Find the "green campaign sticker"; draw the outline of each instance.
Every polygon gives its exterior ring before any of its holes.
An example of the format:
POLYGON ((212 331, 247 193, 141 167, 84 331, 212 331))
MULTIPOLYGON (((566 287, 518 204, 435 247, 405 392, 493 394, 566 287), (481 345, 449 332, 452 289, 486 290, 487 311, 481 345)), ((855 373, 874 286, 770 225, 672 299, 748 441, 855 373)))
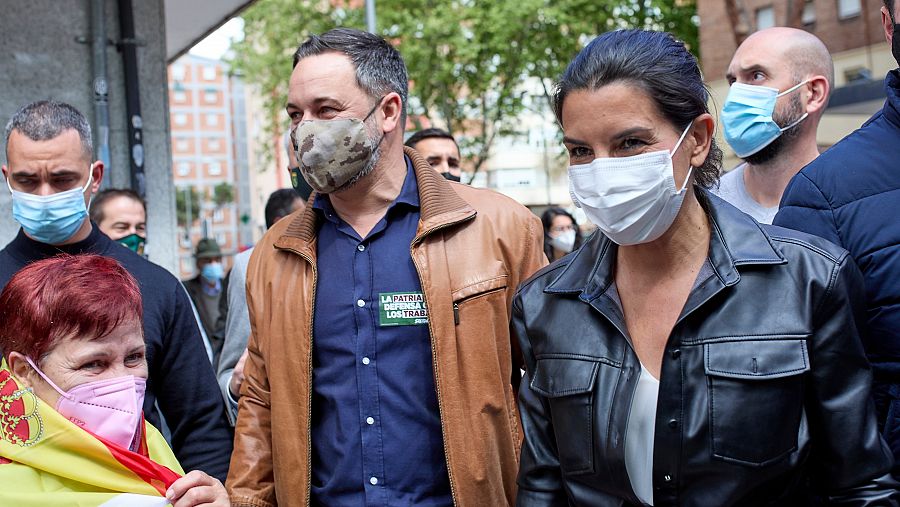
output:
POLYGON ((379 308, 380 326, 398 326, 419 325, 428 324, 428 319, 426 305, 424 297, 422 293, 414 292, 379 293, 379 308))

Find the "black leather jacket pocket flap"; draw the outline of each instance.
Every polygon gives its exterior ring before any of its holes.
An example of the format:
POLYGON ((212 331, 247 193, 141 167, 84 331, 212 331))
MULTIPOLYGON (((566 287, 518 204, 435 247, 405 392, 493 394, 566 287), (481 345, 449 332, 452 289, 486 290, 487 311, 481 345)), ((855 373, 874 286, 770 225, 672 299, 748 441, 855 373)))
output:
POLYGON ((705 373, 710 376, 743 379, 770 379, 798 375, 810 369, 806 340, 800 339, 768 339, 766 340, 752 340, 710 343, 704 344, 705 364, 705 373))
POLYGON ((554 398, 586 393, 592 390, 597 376, 599 361, 565 358, 538 358, 531 384, 532 390, 548 398, 554 398))

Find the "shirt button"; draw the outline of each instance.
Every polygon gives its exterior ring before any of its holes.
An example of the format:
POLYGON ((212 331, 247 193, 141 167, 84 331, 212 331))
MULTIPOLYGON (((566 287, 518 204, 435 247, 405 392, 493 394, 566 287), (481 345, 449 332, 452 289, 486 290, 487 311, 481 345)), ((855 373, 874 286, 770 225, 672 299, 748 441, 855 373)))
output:
POLYGON ((374 477, 370 477, 369 482, 373 485, 377 485, 378 481, 378 479, 377 478, 373 476, 374 477))
POLYGON ((365 365, 369 365, 370 361, 371 360, 367 357, 363 357, 362 359, 362 363, 365 365))
POLYGON ((375 421, 374 418, 370 417, 367 417, 366 422, 369 425, 373 425, 375 421))
POLYGON ((668 425, 669 427, 674 429, 675 428, 678 426, 678 423, 676 419, 671 419, 668 423, 668 425))
POLYGON ((677 359, 680 355, 680 349, 675 349, 671 351, 670 354, 673 359, 677 359))
POLYGON ((360 243, 357 247, 357 250, 361 252, 362 252, 366 249, 365 245, 361 244, 360 243))
POLYGON ((358 307, 364 307, 365 305, 365 301, 361 299, 358 299, 356 303, 358 307))
POLYGON ((671 475, 667 474, 663 476, 663 478, 665 482, 671 482, 672 478, 671 475))

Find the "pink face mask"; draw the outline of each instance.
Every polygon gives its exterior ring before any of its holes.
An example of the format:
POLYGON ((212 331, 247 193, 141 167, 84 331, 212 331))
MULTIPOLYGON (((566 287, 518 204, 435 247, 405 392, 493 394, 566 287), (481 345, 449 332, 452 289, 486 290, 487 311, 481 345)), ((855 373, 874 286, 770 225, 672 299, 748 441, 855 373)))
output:
POLYGON ((134 451, 137 447, 138 430, 142 416, 142 409, 146 387, 146 379, 130 375, 85 383, 64 392, 39 369, 30 358, 26 358, 34 370, 52 387, 60 394, 55 410, 79 426, 124 448, 134 451))

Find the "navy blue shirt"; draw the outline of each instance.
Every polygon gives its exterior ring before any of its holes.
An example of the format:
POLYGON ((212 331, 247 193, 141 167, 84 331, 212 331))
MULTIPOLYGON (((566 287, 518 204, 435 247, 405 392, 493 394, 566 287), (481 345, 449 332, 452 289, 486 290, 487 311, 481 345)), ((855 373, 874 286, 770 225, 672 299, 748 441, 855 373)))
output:
POLYGON ((383 505, 452 506, 452 502, 433 375, 431 344, 420 280, 409 253, 420 218, 418 188, 412 166, 407 158, 407 174, 400 194, 365 239, 339 218, 326 195, 318 195, 313 205, 321 219, 317 247, 318 282, 314 310, 312 429, 312 500, 314 505, 383 505))

